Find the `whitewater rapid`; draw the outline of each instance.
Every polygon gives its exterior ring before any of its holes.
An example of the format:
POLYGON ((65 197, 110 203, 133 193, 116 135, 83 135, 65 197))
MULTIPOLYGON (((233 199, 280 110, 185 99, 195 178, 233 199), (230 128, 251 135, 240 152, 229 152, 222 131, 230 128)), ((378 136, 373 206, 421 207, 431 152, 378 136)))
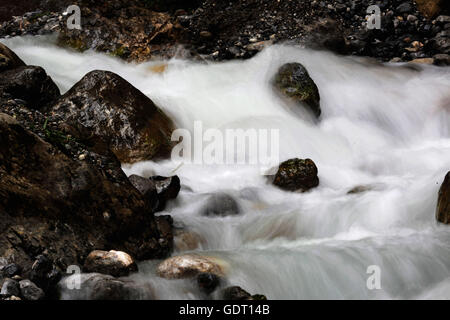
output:
MULTIPOLYGON (((180 60, 156 61, 139 64, 126 63, 110 56, 93 52, 78 53, 53 46, 53 39, 33 37, 1 40, 29 64, 42 66, 64 92, 91 70, 98 69, 109 70, 119 74, 151 98, 180 127, 193 131, 194 121, 202 121, 204 128, 272 128, 280 131, 280 161, 295 157, 313 159, 319 169, 320 187, 305 193, 293 193, 282 191, 270 185, 255 167, 238 165, 198 165, 186 163, 180 167, 171 161, 143 162, 132 165, 122 164, 125 173, 145 176, 178 174, 183 187, 178 197, 161 214, 170 214, 177 225, 200 235, 202 242, 194 252, 220 258, 229 264, 227 279, 229 285, 238 285, 250 292, 264 294, 270 299, 424 299, 437 298, 450 299, 450 227, 437 224, 435 217, 438 189, 450 167, 450 68, 407 64, 380 64, 361 58, 340 57, 330 53, 280 45, 269 47, 251 60, 216 63, 204 63, 180 60), (317 123, 305 115, 296 113, 272 91, 269 81, 283 63, 296 61, 304 64, 320 90, 322 115, 317 123), (209 195, 222 190, 235 197, 243 211, 241 215, 230 217, 205 217, 199 214, 209 195), (381 269, 381 290, 369 290, 366 285, 367 268, 373 264, 381 269), (346 193, 355 186, 370 186, 370 191, 354 194, 346 193), (168 64, 163 73, 154 72, 159 66, 168 64)), ((156 260, 140 263, 140 272, 130 277, 136 280, 151 283, 158 299, 198 299, 202 297, 191 280, 164 280, 155 275, 156 260)))

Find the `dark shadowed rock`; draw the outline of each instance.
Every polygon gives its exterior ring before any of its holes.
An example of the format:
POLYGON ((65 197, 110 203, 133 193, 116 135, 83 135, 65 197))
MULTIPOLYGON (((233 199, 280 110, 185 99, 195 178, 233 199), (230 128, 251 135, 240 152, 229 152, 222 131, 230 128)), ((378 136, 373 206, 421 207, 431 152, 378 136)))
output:
POLYGON ((77 138, 85 140, 92 136, 101 137, 109 146, 121 162, 130 163, 138 161, 160 158, 164 158, 170 155, 171 147, 171 134, 174 127, 172 122, 150 99, 120 76, 111 72, 97 70, 88 73, 65 94, 49 110, 53 115, 57 115, 66 121, 69 131, 77 138))
POLYGON ((320 98, 319 91, 316 85, 309 75, 309 73, 303 65, 299 63, 287 63, 280 67, 273 80, 273 84, 276 89, 285 96, 291 99, 300 105, 306 104, 316 117, 319 117, 321 113, 320 104, 320 98))
POLYGON ((54 262, 43 254, 39 254, 36 258, 31 268, 30 276, 30 280, 35 283, 38 287, 42 288, 46 292, 51 293, 58 282, 61 278, 61 273, 57 269, 53 263, 54 262))
POLYGON ((7 70, 16 68, 21 66, 25 66, 25 63, 12 51, 6 46, 4 44, 0 43, 0 72, 6 71, 7 70))
POLYGON ((128 177, 131 183, 144 197, 149 204, 149 206, 152 210, 156 211, 160 206, 158 193, 155 184, 152 180, 136 175, 132 175, 128 177))
POLYGON ((120 251, 116 251, 112 250, 108 252, 106 251, 96 250, 91 252, 86 259, 83 269, 88 272, 107 274, 111 275, 115 277, 128 276, 131 272, 135 272, 138 270, 135 262, 131 256, 124 252, 120 251))
POLYGON ((168 200, 175 199, 180 191, 181 186, 179 177, 175 175, 175 176, 168 177, 158 176, 154 176, 149 178, 154 184, 158 195, 159 203, 157 211, 165 210, 164 209, 168 200))
POLYGON ((7 278, 4 282, 1 289, 0 295, 3 296, 20 296, 20 291, 19 282, 18 282, 15 280, 7 278))
POLYGON ((438 202, 437 206, 436 215, 437 221, 442 222, 440 223, 450 224, 450 172, 448 172, 440 188, 438 198, 438 202))
POLYGON ((267 299, 264 295, 258 294, 252 295, 240 287, 238 286, 234 286, 226 288, 222 291, 222 293, 223 300, 267 300, 267 299))
POLYGON ((205 206, 202 210, 202 214, 208 216, 221 216, 238 215, 240 212, 240 208, 236 200, 231 196, 225 193, 218 193, 210 196, 205 206))
POLYGON ((21 295, 25 300, 29 300, 33 301, 38 300, 42 300, 45 296, 45 295, 44 291, 35 284, 29 280, 23 280, 19 282, 20 287, 21 295))
POLYGON ((60 92, 57 86, 47 74, 43 68, 35 66, 21 66, 2 72, 0 78, 0 97, 19 99, 24 100, 29 108, 36 109, 40 109, 54 101, 60 96, 60 92))
POLYGON ((273 182, 273 184, 285 190, 292 191, 306 191, 310 189, 318 186, 319 182, 318 174, 318 170, 314 162, 310 159, 302 159, 294 158, 281 163, 275 176, 273 182))
POLYGON ((210 273, 201 273, 197 275, 197 283, 199 287, 204 293, 209 294, 213 292, 220 284, 221 280, 220 279, 216 274, 210 273))
POLYGON ((3 277, 9 277, 11 278, 16 275, 20 275, 22 271, 22 268, 17 264, 13 263, 5 265, 2 269, 2 273, 3 277))

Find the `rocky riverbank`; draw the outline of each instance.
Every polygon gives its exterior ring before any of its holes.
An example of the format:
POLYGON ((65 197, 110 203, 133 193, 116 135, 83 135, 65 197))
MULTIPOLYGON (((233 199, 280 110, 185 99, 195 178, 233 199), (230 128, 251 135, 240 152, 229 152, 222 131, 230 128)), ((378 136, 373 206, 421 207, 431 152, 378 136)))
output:
POLYGON ((131 61, 143 61, 154 58, 182 57, 217 60, 250 58, 268 45, 287 42, 314 48, 330 50, 342 54, 374 57, 382 61, 412 61, 449 65, 450 41, 450 12, 447 2, 438 0, 424 1, 406 1, 392 0, 374 1, 380 7, 381 29, 367 29, 367 3, 361 0, 295 1, 281 1, 259 0, 217 2, 213 1, 174 1, 162 6, 156 1, 79 1, 72 2, 81 8, 81 30, 68 30, 66 23, 68 15, 63 12, 66 5, 73 4, 66 1, 59 1, 53 6, 44 3, 34 11, 5 21, 0 28, 0 37, 55 33, 59 33, 59 44, 79 50, 95 49, 131 61))

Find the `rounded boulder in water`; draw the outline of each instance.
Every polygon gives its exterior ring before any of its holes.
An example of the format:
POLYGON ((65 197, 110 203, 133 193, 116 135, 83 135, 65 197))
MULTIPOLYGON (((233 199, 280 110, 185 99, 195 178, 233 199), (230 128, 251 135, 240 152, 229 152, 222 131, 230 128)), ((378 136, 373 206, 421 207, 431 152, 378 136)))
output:
POLYGON ((236 200, 231 196, 225 193, 218 193, 210 196, 205 206, 202 210, 202 215, 209 216, 221 216, 238 215, 241 211, 239 206, 236 200))
POLYGON ((107 251, 95 250, 90 253, 86 259, 83 269, 88 272, 96 272, 104 274, 108 274, 116 277, 125 276, 129 275, 132 272, 137 271, 137 266, 132 257, 125 252, 117 251, 112 250, 108 252, 107 251))
POLYGON ((290 159, 281 163, 276 174, 274 178, 273 184, 284 190, 293 191, 306 191, 319 185, 318 170, 314 162, 310 159, 303 159, 293 158, 295 159, 290 159))
POLYGON ((273 84, 276 89, 285 96, 293 100, 297 103, 302 106, 306 104, 316 117, 321 116, 320 97, 318 88, 304 66, 299 63, 287 63, 280 67, 273 80, 273 84))

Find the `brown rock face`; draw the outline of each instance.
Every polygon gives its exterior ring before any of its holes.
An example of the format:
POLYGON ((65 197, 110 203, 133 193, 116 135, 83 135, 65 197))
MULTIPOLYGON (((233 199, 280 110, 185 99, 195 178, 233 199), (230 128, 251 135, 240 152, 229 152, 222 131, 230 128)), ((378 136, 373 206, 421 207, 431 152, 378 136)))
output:
POLYGON ((440 188, 439 192, 437 208, 436 213, 436 219, 440 222, 446 224, 450 224, 450 172, 448 172, 440 188))
POLYGON ((150 99, 121 77, 111 72, 97 70, 87 74, 64 95, 48 111, 53 115, 63 118, 68 126, 68 131, 81 140, 87 140, 94 136, 99 137, 106 142, 121 162, 128 163, 151 159, 164 158, 170 155, 172 144, 170 140, 174 126, 172 122, 150 99))
POLYGON ((285 190, 292 191, 306 191, 310 189, 318 186, 319 182, 318 174, 318 170, 314 162, 310 159, 296 159, 291 159, 281 163, 277 172, 274 179, 273 184, 285 190))
POLYGON ((94 249, 118 249, 128 252, 138 259, 162 257, 170 251, 171 243, 160 241, 161 236, 155 221, 142 196, 130 183, 120 167, 114 168, 118 174, 115 179, 108 176, 104 170, 88 162, 75 160, 67 156, 51 145, 25 129, 14 118, 0 113, 0 255, 23 266, 25 274, 29 271, 35 256, 44 252, 63 270, 70 264, 81 265, 85 257, 94 249))
POLYGON ((25 66, 25 63, 12 51, 7 47, 1 43, 0 44, 0 72, 1 72, 18 67, 23 66, 25 66))
POLYGON ((430 19, 438 15, 445 6, 446 4, 445 5, 446 0, 415 0, 418 10, 426 17, 430 19))

